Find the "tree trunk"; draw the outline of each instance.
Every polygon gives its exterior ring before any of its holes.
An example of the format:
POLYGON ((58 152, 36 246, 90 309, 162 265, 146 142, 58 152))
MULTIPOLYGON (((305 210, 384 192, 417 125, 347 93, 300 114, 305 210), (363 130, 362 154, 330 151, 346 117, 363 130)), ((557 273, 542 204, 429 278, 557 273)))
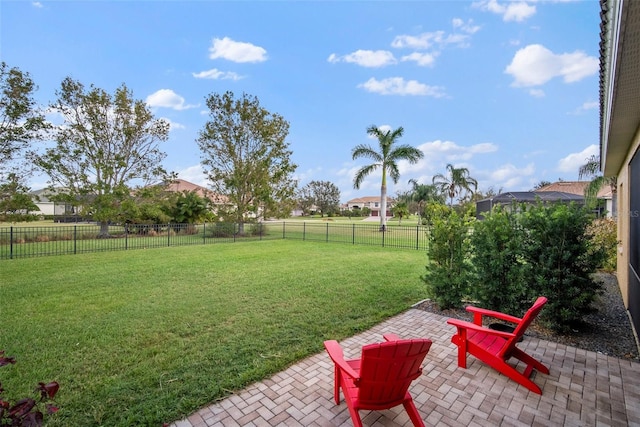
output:
POLYGON ((100 231, 97 237, 100 238, 109 238, 111 237, 109 233, 109 223, 106 221, 101 221, 103 222, 99 222, 100 227, 100 231))
POLYGON ((386 220, 387 198, 386 194, 387 190, 386 185, 384 182, 381 187, 381 200, 380 207, 381 205, 380 214, 380 231, 385 231, 386 229, 386 220))

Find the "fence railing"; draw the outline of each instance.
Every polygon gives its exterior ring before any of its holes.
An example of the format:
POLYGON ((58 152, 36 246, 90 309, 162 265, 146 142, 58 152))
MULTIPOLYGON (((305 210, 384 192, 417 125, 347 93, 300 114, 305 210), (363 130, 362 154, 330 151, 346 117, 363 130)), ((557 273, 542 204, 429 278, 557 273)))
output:
POLYGON ((40 256, 74 254, 92 252, 155 248, 162 247, 235 242, 240 241, 286 239, 366 245, 418 250, 426 250, 428 243, 427 226, 390 226, 381 231, 378 224, 347 224, 299 221, 281 222, 247 223, 241 225, 232 223, 174 224, 161 224, 109 225, 106 235, 99 225, 91 224, 83 225, 73 224, 62 226, 20 226, 0 227, 0 259, 11 259, 40 256))

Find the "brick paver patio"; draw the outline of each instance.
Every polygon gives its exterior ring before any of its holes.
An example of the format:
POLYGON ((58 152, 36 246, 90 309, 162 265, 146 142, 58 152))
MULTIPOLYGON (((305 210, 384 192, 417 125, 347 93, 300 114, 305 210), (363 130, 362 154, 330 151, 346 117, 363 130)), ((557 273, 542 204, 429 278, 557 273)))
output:
MULTIPOLYGON (((449 340, 455 329, 446 323, 446 317, 415 309, 411 309, 341 343, 348 358, 358 357, 362 345, 382 340, 382 334, 393 332, 404 338, 427 337, 434 342, 425 360, 423 375, 411 384, 410 391, 426 425, 453 426, 640 426, 640 363, 612 357, 526 336, 520 347, 550 367, 550 375, 535 373, 533 379, 543 390, 542 396, 533 393, 469 355, 467 369, 458 368, 456 361, 457 350, 449 340)), ((254 384, 224 400, 201 409, 186 419, 173 423, 171 427, 252 426, 352 426, 345 402, 337 407, 333 400, 333 365, 325 352, 312 356, 260 383, 254 384)), ((407 413, 400 407, 383 411, 361 411, 365 426, 411 426, 407 413)))

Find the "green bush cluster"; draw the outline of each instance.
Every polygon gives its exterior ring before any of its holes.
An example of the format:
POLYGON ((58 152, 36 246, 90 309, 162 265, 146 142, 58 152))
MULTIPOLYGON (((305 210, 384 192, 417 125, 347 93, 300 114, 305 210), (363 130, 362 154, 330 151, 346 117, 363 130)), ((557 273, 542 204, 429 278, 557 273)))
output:
POLYGON ((593 220, 589 212, 580 206, 562 204, 515 206, 510 211, 497 207, 481 221, 467 219, 452 211, 441 214, 433 220, 428 255, 427 273, 423 277, 428 289, 428 293, 443 309, 461 306, 466 300, 486 308, 521 316, 536 297, 542 295, 550 299, 541 316, 554 330, 567 331, 579 325, 585 315, 592 311, 592 304, 602 287, 602 283, 595 281, 591 275, 603 264, 606 249, 594 239, 590 228, 593 220))
POLYGON ((594 247, 604 249, 605 253, 604 259, 600 267, 603 271, 612 272, 616 270, 617 266, 617 249, 618 245, 616 220, 610 218, 598 218, 591 223, 587 229, 594 247))

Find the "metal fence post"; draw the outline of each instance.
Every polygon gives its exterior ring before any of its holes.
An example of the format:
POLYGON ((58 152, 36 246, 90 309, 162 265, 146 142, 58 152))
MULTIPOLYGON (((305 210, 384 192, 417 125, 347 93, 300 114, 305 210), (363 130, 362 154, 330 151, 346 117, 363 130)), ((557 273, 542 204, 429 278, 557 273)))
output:
POLYGON ((355 245, 355 224, 352 224, 352 244, 355 245))
POLYGON ((77 254, 77 225, 74 225, 74 252, 73 250, 74 255, 77 254))
POLYGON ((306 238, 306 222, 303 222, 303 242, 306 238))
POLYGON ((204 222, 203 225, 203 244, 206 244, 206 222, 204 222))
POLYGON ((11 226, 10 229, 10 259, 13 259, 13 226, 11 226))
POLYGON ((326 226, 326 242, 329 242, 329 223, 327 223, 326 226))
POLYGON ((284 221, 283 221, 282 226, 282 231, 283 239, 286 239, 286 234, 285 230, 286 226, 286 222, 284 221))

